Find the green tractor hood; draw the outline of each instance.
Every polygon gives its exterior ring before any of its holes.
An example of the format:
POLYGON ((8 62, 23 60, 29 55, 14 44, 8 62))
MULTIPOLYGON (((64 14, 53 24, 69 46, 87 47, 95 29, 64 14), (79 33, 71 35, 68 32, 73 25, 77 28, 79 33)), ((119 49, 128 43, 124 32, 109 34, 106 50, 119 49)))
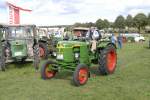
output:
POLYGON ((75 55, 77 52, 80 56, 80 59, 79 57, 81 64, 82 62, 87 64, 89 62, 89 58, 87 54, 88 54, 88 44, 86 42, 72 41, 59 41, 57 45, 57 59, 60 55, 60 57, 63 61, 64 62, 75 62, 75 55))

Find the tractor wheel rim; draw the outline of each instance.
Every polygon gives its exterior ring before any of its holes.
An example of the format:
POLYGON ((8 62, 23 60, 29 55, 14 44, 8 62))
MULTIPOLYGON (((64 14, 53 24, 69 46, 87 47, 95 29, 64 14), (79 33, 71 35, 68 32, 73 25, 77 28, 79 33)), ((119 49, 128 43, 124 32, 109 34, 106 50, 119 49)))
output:
POLYGON ((111 73, 113 71, 116 65, 116 56, 117 58, 115 51, 113 50, 109 52, 107 56, 107 63, 108 69, 111 73))
POLYGON ((47 78, 52 78, 55 74, 55 72, 54 71, 49 69, 49 65, 48 64, 46 65, 45 74, 47 78))
POLYGON ((88 72, 87 68, 81 68, 79 71, 79 76, 78 77, 80 84, 84 84, 87 80, 88 76, 88 72))
POLYGON ((40 57, 43 57, 45 54, 45 52, 43 48, 41 47, 39 47, 40 53, 40 57))

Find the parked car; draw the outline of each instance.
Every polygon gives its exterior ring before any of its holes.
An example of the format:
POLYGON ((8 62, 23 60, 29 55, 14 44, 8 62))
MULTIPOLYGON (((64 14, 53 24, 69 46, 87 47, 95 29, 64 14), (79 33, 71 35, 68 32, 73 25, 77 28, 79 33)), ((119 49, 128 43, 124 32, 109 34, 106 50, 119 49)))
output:
POLYGON ((135 42, 141 42, 145 41, 145 38, 141 35, 136 36, 134 38, 135 42))

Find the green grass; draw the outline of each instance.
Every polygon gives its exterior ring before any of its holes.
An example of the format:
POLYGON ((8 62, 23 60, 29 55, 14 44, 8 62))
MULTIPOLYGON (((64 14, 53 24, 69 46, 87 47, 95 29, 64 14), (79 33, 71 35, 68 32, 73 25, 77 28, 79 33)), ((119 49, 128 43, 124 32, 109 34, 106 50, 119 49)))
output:
POLYGON ((87 84, 85 86, 77 87, 76 87, 71 84, 72 74, 70 73, 65 72, 61 72, 54 78, 50 80, 42 80, 40 77, 40 73, 35 72, 35 71, 31 64, 11 65, 9 65, 7 70, 5 71, 7 72, 0 72, 0 100, 150 100, 150 50, 146 46, 149 44, 145 43, 132 43, 128 44, 125 44, 122 50, 118 50, 118 63, 117 68, 114 74, 112 75, 106 76, 96 75, 93 73, 87 84))

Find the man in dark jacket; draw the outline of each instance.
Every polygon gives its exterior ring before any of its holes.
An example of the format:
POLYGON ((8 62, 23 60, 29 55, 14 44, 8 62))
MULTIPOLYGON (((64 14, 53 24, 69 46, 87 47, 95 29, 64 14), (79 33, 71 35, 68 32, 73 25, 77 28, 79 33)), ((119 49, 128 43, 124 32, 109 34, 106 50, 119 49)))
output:
POLYGON ((121 34, 119 34, 117 38, 118 44, 118 48, 121 49, 122 47, 122 43, 123 39, 121 34))

